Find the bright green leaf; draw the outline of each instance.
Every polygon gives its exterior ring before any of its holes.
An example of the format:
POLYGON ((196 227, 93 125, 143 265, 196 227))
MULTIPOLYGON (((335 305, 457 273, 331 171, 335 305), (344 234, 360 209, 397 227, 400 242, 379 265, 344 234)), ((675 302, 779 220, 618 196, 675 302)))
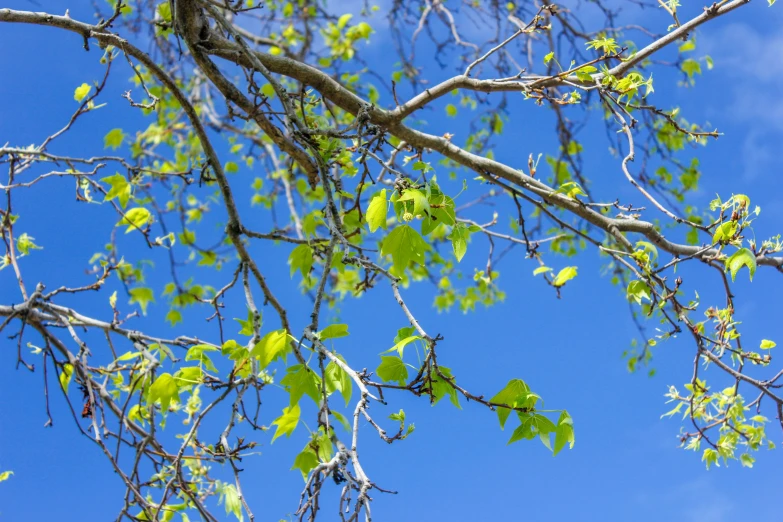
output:
POLYGON ((737 273, 742 266, 748 266, 751 282, 757 267, 755 256, 751 250, 747 248, 743 248, 738 250, 726 260, 726 268, 730 271, 733 282, 737 273))
POLYGON ((371 232, 375 232, 379 227, 385 229, 387 228, 387 214, 388 206, 386 196, 386 189, 383 189, 375 194, 371 199, 365 215, 365 219, 371 232))
POLYGON ((272 422, 272 424, 277 426, 276 430, 271 442, 273 443, 278 437, 284 434, 287 436, 291 435, 299 422, 301 410, 298 404, 293 404, 292 406, 284 408, 283 414, 272 422))
POLYGON ((377 375, 385 382, 397 382, 401 385, 405 385, 408 378, 408 371, 407 367, 400 357, 393 356, 381 356, 382 362, 376 370, 377 375))

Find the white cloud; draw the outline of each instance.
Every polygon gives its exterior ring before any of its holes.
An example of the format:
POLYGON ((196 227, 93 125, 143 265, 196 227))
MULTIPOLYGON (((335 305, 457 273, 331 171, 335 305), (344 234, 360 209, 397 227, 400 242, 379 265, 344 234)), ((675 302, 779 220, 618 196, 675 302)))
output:
POLYGON ((634 497, 644 508, 654 509, 666 506, 668 515, 673 515, 678 522, 729 522, 737 519, 731 515, 736 511, 736 504, 721 493, 714 483, 713 477, 709 475, 703 475, 697 478, 677 484, 673 484, 667 489, 655 491, 647 488, 634 497))

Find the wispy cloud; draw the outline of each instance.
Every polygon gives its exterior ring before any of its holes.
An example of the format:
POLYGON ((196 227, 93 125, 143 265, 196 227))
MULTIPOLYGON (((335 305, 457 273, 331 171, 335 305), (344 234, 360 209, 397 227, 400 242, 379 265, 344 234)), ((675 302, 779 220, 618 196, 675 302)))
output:
POLYGON ((704 475, 695 479, 673 484, 667 489, 652 491, 645 489, 636 496, 636 500, 644 509, 658 509, 662 506, 666 506, 666 513, 675 520, 679 522, 727 522, 735 520, 736 506, 734 502, 722 494, 711 475, 704 475))
MULTIPOLYGON (((757 180, 772 169, 780 172, 779 145, 783 140, 783 99, 780 95, 783 89, 783 23, 751 24, 743 22, 734 22, 714 31, 705 31, 703 37, 699 39, 699 47, 717 59, 713 73, 719 85, 723 85, 731 103, 722 108, 720 117, 723 121, 730 120, 745 134, 741 151, 744 168, 742 179, 749 182, 757 180)), ((783 9, 770 9, 765 12, 766 22, 777 21, 783 22, 783 9)))

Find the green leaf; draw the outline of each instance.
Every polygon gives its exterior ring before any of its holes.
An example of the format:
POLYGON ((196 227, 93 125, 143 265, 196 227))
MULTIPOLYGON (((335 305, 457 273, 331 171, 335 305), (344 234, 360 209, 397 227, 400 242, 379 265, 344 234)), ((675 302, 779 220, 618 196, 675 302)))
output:
POLYGON ((578 79, 584 82, 592 83, 593 81, 591 74, 597 72, 598 69, 595 67, 590 65, 586 65, 577 70, 575 73, 578 79))
POLYGON ((687 59, 682 62, 681 68, 687 75, 691 80, 697 74, 701 74, 701 67, 698 61, 691 59, 687 59))
POLYGON ((455 224, 449 237, 451 239, 454 255, 459 263, 464 256, 467 249, 467 243, 470 237, 470 229, 461 223, 455 224))
POLYGON ((760 347, 762 349, 771 349, 775 347, 776 347, 776 343, 773 341, 767 339, 763 339, 761 342, 760 347))
POLYGON ((549 272, 553 272, 553 269, 549 267, 543 266, 537 268, 533 271, 533 275, 535 276, 544 273, 549 272))
POLYGON ((218 348, 205 344, 199 344, 188 349, 185 359, 187 361, 196 360, 209 371, 215 373, 218 371, 209 357, 203 352, 218 351, 218 348))
POLYGON ((391 348, 382 353, 389 353, 393 351, 397 351, 400 358, 402 358, 404 349, 408 344, 417 340, 422 340, 422 336, 415 335, 409 336, 403 339, 398 342, 391 348))
POLYGON ((644 282, 639 280, 635 280, 630 282, 627 288, 627 297, 630 299, 634 299, 640 306, 643 299, 648 299, 646 300, 651 301, 650 292, 649 294, 650 289, 648 285, 644 282))
POLYGON ((317 334, 322 341, 328 339, 344 337, 349 335, 348 328, 348 324, 332 324, 317 334))
POLYGON ((408 371, 407 367, 400 357, 393 356, 381 356, 382 361, 376 370, 377 375, 385 382, 397 382, 401 385, 405 385, 408 378, 408 371))
POLYGON ((344 29, 353 16, 352 14, 344 14, 338 19, 337 28, 340 29, 344 29))
POLYGON ((277 426, 276 430, 271 442, 273 443, 278 437, 284 434, 288 437, 293 433, 299 421, 301 412, 300 408, 298 404, 293 404, 292 406, 284 408, 283 414, 272 422, 272 424, 277 426))
POLYGON ((125 208, 131 195, 131 185, 124 176, 119 173, 115 173, 115 175, 103 178, 99 181, 109 184, 111 188, 106 194, 103 201, 109 201, 115 198, 117 198, 122 208, 125 208))
POLYGON ((75 89, 74 93, 74 97, 75 101, 80 102, 88 95, 91 90, 91 86, 86 83, 84 83, 75 89))
POLYGON ((298 455, 297 455, 291 468, 291 470, 298 469, 301 473, 304 481, 306 480, 311 470, 318 466, 319 462, 318 456, 315 453, 309 443, 298 455))
POLYGON ((121 146, 125 136, 121 128, 115 128, 108 132, 104 137, 104 148, 110 148, 113 150, 115 150, 121 146))
POLYGON ((256 357, 259 361, 259 365, 260 369, 265 369, 270 363, 276 359, 282 359, 284 355, 288 353, 291 348, 288 342, 288 336, 285 329, 280 329, 268 333, 254 346, 250 353, 250 357, 256 357))
POLYGON ((34 243, 34 238, 30 237, 27 233, 22 233, 17 239, 16 244, 18 249, 22 255, 29 255, 30 250, 43 249, 39 246, 34 243))
POLYGON ((713 244, 720 243, 722 244, 727 243, 733 238, 736 233, 738 227, 737 222, 729 221, 718 226, 713 236, 713 244))
POLYGON ((345 416, 344 416, 335 410, 331 410, 330 412, 338 421, 344 428, 347 432, 351 432, 352 428, 350 424, 348 422, 345 416))
POLYGON ((547 65, 554 57, 555 52, 550 52, 544 56, 544 64, 547 65))
POLYGON ((383 241, 382 254, 392 256, 394 269, 397 275, 401 275, 411 261, 424 266, 425 253, 431 248, 414 229, 407 225, 402 225, 395 228, 383 241))
POLYGON ((174 378, 177 387, 187 386, 200 383, 202 381, 203 371, 200 366, 194 366, 192 367, 185 367, 181 368, 175 373, 174 378))
POLYGON ((407 202, 412 202, 412 215, 416 216, 420 216, 429 212, 430 210, 430 205, 426 195, 422 190, 416 189, 407 189, 397 201, 399 203, 403 203, 407 211, 411 211, 411 204, 405 204, 407 202))
POLYGON ((586 193, 582 189, 576 182, 572 181, 567 181, 558 188, 556 192, 563 194, 572 199, 577 199, 578 195, 586 196, 586 193))
POLYGON ((150 387, 148 392, 147 399, 148 403, 152 404, 159 400, 163 411, 167 412, 173 399, 179 402, 179 387, 174 377, 168 373, 163 373, 156 379, 150 387))
POLYGON ((313 253, 311 247, 306 244, 302 244, 293 249, 288 260, 290 267, 290 274, 292 278, 294 274, 298 269, 304 278, 307 278, 313 263, 313 253))
POLYGON ((649 254, 651 261, 656 261, 658 257, 658 251, 656 247, 652 243, 644 241, 638 241, 635 246, 643 250, 649 254))
POLYGON ((754 463, 755 463, 755 459, 749 454, 745 453, 740 456, 740 461, 742 466, 745 467, 752 468, 754 463))
POLYGON ((128 225, 126 232, 126 234, 138 229, 141 230, 144 226, 152 221, 151 213, 145 208, 137 207, 126 212, 122 219, 118 222, 116 226, 128 225))
POLYGON ((459 402, 457 391, 453 385, 449 382, 446 379, 453 380, 453 376, 450 369, 446 367, 440 366, 438 368, 445 379, 440 376, 433 372, 431 383, 433 400, 433 404, 437 404, 441 399, 448 395, 453 405, 460 409, 461 409, 459 402))
POLYGON ((392 420, 399 421, 400 423, 404 423, 405 419, 405 413, 401 408, 399 412, 400 413, 393 413, 389 415, 389 419, 392 420))
MULTIPOLYGON (((238 335, 249 336, 254 336, 254 328, 253 311, 248 310, 247 320, 244 320, 236 318, 234 320, 238 322, 242 327, 238 335)), ((259 327, 261 323, 259 318, 259 327)))
POLYGON ((342 395, 345 401, 346 407, 349 404, 352 393, 352 380, 346 371, 333 361, 330 361, 325 370, 325 375, 327 391, 330 394, 338 390, 342 395))
POLYGON ((59 376, 59 381, 63 390, 67 395, 69 385, 73 372, 73 367, 70 363, 66 363, 62 365, 62 370, 59 376))
POLYGON ((719 457, 719 455, 717 451, 711 448, 708 448, 703 451, 702 461, 706 463, 706 468, 709 470, 712 464, 717 464, 719 457))
POLYGON ((366 212, 365 217, 366 222, 368 225, 370 232, 375 232, 379 227, 385 230, 387 227, 387 217, 388 205, 386 197, 386 189, 383 189, 376 193, 371 199, 366 212))
POLYGON ((573 266, 569 266, 571 267, 566 267, 559 271, 557 275, 554 279, 553 284, 556 287, 561 287, 569 281, 577 276, 577 267, 573 266))
POLYGON ((0 474, 0 482, 2 482, 7 480, 15 473, 12 471, 6 471, 1 473, 0 474))
POLYGON ((457 115, 458 111, 456 106, 452 104, 448 104, 445 109, 446 111, 447 116, 451 117, 455 117, 457 115))
MULTIPOLYGON (((503 389, 490 399, 491 403, 496 405, 503 404, 515 408, 524 408, 533 409, 538 396, 531 392, 527 384, 523 381, 519 379, 511 379, 503 389)), ((501 428, 504 428, 507 419, 512 410, 505 407, 497 406, 497 413, 501 428)))
POLYGON ((553 449, 553 455, 557 455, 562 450, 566 443, 570 444, 569 448, 573 449, 575 441, 573 426, 573 421, 569 414, 565 411, 563 411, 558 421, 556 432, 554 448, 553 449))
POLYGON ((311 370, 305 365, 298 364, 290 366, 287 370, 287 373, 279 383, 286 387, 290 395, 290 406, 298 403, 302 396, 306 394, 318 405, 321 398, 320 383, 321 381, 317 374, 311 370))
POLYGON ((243 518, 241 501, 236 487, 232 484, 223 484, 220 490, 220 496, 219 503, 225 503, 226 514, 232 513, 240 522, 243 518))
POLYGON ((197 266, 213 266, 217 261, 217 253, 210 250, 200 251, 198 253, 201 258, 197 264, 197 266))
POLYGON ((147 308, 150 302, 155 302, 154 295, 151 288, 142 287, 139 287, 128 290, 131 297, 129 304, 138 303, 142 310, 142 314, 146 315, 147 308))
POLYGON ((752 251, 747 248, 742 248, 737 251, 725 261, 726 267, 731 272, 732 281, 734 281, 737 273, 742 266, 748 266, 750 278, 751 282, 757 267, 756 258, 752 251))

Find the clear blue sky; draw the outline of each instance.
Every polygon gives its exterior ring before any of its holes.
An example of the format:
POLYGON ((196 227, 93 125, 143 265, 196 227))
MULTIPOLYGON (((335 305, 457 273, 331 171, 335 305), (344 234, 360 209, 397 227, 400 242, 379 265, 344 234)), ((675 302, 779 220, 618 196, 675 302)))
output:
MULTIPOLYGON (((563 300, 531 275, 534 266, 517 250, 499 265, 507 302, 463 316, 457 311, 440 315, 433 309, 431 288, 412 288, 405 293, 428 331, 445 335, 439 357, 470 391, 492 395, 510 378, 521 377, 553 408, 567 408, 576 422, 576 447, 554 458, 538 441, 505 446, 511 431, 501 432, 492 411, 462 402, 462 411, 444 402, 434 407, 409 395, 393 395, 388 413, 378 404, 370 410, 379 420, 402 407, 417 429, 407 440, 387 446, 366 426, 360 437, 364 467, 376 484, 400 492, 396 497, 375 493, 374 520, 520 520, 725 522, 742 519, 777 520, 782 450, 760 452, 753 471, 736 464, 706 471, 699 457, 678 448, 678 419, 661 420, 667 387, 689 381, 694 348, 686 337, 659 345, 654 364, 657 375, 629 374, 620 355, 635 333, 623 295, 599 274, 602 260, 590 249, 574 262, 550 257, 556 265, 578 264, 580 276, 566 287, 563 300)), ((708 51, 716 67, 698 78, 695 88, 677 89, 671 73, 656 73, 655 103, 663 107, 681 105, 690 122, 708 121, 726 135, 696 151, 704 173, 696 200, 703 205, 715 196, 743 192, 763 209, 755 231, 760 240, 783 229, 783 161, 779 153, 783 133, 783 6, 767 7, 765 2, 758 1, 706 26, 698 34, 699 55, 708 51)), ((15 371, 15 341, 0 339, 0 471, 13 470, 15 476, 0 485, 0 520, 113 521, 121 504, 122 484, 96 446, 78 434, 60 396, 53 399, 54 428, 46 428, 41 372, 15 371)), ((84 53, 79 36, 48 28, 0 25, 0 143, 23 146, 37 143, 64 124, 74 109, 73 88, 100 78, 99 48, 84 53)), ((102 246, 117 219, 107 209, 74 203, 72 180, 54 180, 18 194, 15 206, 25 230, 46 249, 23 260, 22 266, 28 286, 42 280, 49 287, 90 280, 84 273, 89 257, 102 246)), ((259 522, 276 521, 295 511, 302 482, 298 471, 289 471, 293 458, 306 442, 302 427, 292 437, 269 444, 271 434, 262 435, 261 455, 246 459, 243 486, 259 522)), ((344 304, 340 318, 351 325, 351 335, 338 348, 361 367, 375 368, 378 353, 391 346, 395 330, 406 324, 387 287, 380 285, 371 295, 344 304)), ((131 72, 118 60, 100 113, 86 117, 50 151, 78 155, 101 154, 104 134, 118 125, 131 132, 145 123, 121 98, 131 72)), ((780 299, 783 277, 760 268, 752 285, 742 273, 735 288, 744 335, 755 347, 761 338, 775 339, 783 347, 780 299)), ((554 153, 554 135, 536 130, 538 118, 552 129, 549 111, 520 101, 510 104, 511 118, 496 149, 498 159, 523 165, 529 152, 554 153)), ((624 180, 617 161, 606 154, 607 142, 597 117, 583 137, 587 175, 595 180, 594 191, 608 199, 641 200, 624 180)), ((309 311, 289 275, 282 246, 268 257, 264 269, 290 309, 295 329, 304 327, 309 311)), ((203 323, 203 310, 191 312, 174 332, 214 339, 214 330, 203 323)), ((705 305, 720 296, 709 287, 717 281, 685 270, 687 290, 698 290, 705 305)), ((95 317, 108 317, 107 295, 64 301, 95 317)), ((21 300, 11 270, 0 271, 0 302, 7 304, 21 300)), ((380 19, 366 58, 383 60, 389 40, 380 19)), ((143 323, 163 335, 174 333, 157 317, 166 311, 160 298, 143 323)), ((62 13, 67 3, 15 1, 9 7, 62 13)), ((477 238, 463 263, 468 268, 485 264, 486 244, 477 238)), ((455 130, 455 122, 432 112, 427 128, 438 133, 455 130)), ((261 171, 242 170, 233 180, 240 194, 261 171)), ((279 413, 279 400, 271 395, 265 402, 267 425, 279 413)), ((472 217, 489 220, 493 208, 477 207, 472 217)), ((91 19, 87 5, 70 11, 74 18, 91 19)), ((227 269, 218 276, 195 272, 217 284, 230 276, 227 269)), ((665 31, 665 20, 646 11, 644 16, 665 31)), ((776 444, 782 440, 772 421, 767 430, 776 444)), ((131 238, 123 238, 126 248, 146 248, 131 238)), ((444 78, 453 70, 438 71, 433 64, 429 72, 444 78)), ((690 15, 702 9, 700 4, 682 8, 690 15)), ((162 283, 164 276, 149 272, 152 283, 162 283)), ((248 217, 255 211, 245 201, 241 210, 248 217)), ((239 296, 233 296, 234 310, 244 309, 239 296)), ((327 485, 326 496, 337 495, 336 486, 327 485)), ((330 503, 322 519, 334 520, 330 503)), ((153 252, 163 273, 165 259, 153 252)))

